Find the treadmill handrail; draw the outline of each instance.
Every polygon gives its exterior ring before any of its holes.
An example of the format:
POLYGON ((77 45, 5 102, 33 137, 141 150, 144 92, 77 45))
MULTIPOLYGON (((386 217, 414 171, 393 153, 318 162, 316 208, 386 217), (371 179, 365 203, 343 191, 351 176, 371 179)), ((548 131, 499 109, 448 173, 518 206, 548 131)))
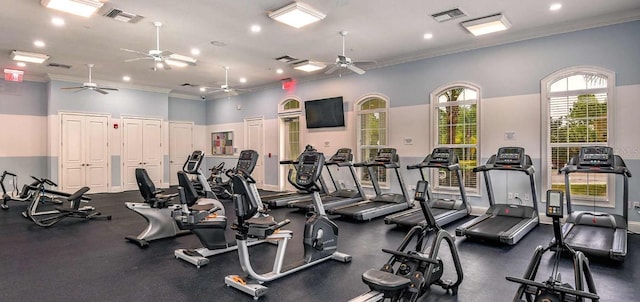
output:
POLYGON ((493 164, 486 164, 484 165, 478 166, 473 168, 473 172, 482 172, 495 170, 514 171, 518 171, 526 173, 528 175, 532 175, 536 172, 534 166, 527 166, 521 167, 506 165, 501 165, 497 166, 493 164))
POLYGON ((407 170, 426 168, 441 168, 449 170, 447 171, 452 171, 460 169, 459 163, 456 163, 451 165, 437 164, 431 164, 423 162, 420 163, 412 165, 407 165, 407 170))

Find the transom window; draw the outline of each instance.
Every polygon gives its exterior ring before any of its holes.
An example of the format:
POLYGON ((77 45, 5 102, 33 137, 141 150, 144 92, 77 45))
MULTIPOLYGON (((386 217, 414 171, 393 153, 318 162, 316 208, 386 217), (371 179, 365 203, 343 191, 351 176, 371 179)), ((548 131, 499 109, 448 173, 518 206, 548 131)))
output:
MULTIPOLYGON (((580 147, 594 145, 607 146, 611 145, 610 126, 611 99, 613 82, 613 73, 589 67, 581 67, 561 71, 548 77, 542 81, 545 92, 543 99, 546 105, 546 163, 547 177, 546 182, 547 188, 565 190, 564 175, 558 174, 558 170, 565 166, 571 158, 579 153, 580 147)), ((571 174, 571 189, 572 199, 605 202, 610 199, 610 177, 606 174, 595 173, 591 174, 571 174)))
MULTIPOLYGON (((431 102, 434 108, 435 147, 447 147, 453 149, 458 158, 463 178, 463 186, 469 191, 478 192, 478 175, 471 170, 479 165, 478 148, 478 113, 479 89, 472 85, 460 83, 449 85, 439 89, 432 96, 431 102)), ((437 174, 432 174, 432 179, 438 180, 435 184, 435 189, 458 191, 459 187, 458 181, 454 174, 442 168, 437 174)))
MULTIPOLYGON (((369 160, 376 156, 379 149, 387 147, 388 141, 388 101, 380 96, 369 96, 364 98, 357 103, 357 114, 358 148, 361 161, 369 160)), ((388 186, 388 176, 386 169, 382 168, 376 168, 377 174, 377 178, 381 186, 388 186)), ((361 168, 361 181, 367 184, 371 184, 371 178, 366 168, 361 168)))

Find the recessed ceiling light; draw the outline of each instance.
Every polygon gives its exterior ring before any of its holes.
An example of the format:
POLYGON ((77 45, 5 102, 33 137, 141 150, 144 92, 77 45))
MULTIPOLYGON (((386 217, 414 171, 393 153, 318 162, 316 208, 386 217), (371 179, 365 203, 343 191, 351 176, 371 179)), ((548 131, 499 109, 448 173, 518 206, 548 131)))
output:
POLYGON ((242 83, 246 83, 247 81, 248 80, 244 77, 242 77, 238 80, 242 83))
POLYGON ((51 20, 52 24, 56 26, 61 26, 65 25, 65 20, 59 17, 53 17, 51 20))
POLYGON ((17 64, 16 62, 17 66, 22 67, 26 67, 26 63, 22 62, 17 62, 17 64))
POLYGON ((192 48, 191 50, 191 54, 194 55, 200 55, 201 51, 197 48, 192 48))
POLYGON ((122 80, 127 82, 131 80, 130 76, 126 76, 126 75, 122 77, 122 80))
POLYGON ((198 89, 202 92, 205 92, 206 90, 206 88, 204 87, 202 87, 198 89))
POLYGON ((558 3, 555 3, 550 5, 549 10, 554 11, 560 10, 562 8, 562 4, 558 3))
POLYGON ((431 39, 433 38, 433 34, 429 33, 425 33, 423 37, 423 38, 429 40, 427 39, 431 39))
POLYGON ((261 31, 261 27, 258 25, 252 25, 251 27, 251 31, 255 33, 257 33, 261 31))
POLYGON ((41 48, 45 46, 45 43, 43 41, 39 40, 36 40, 32 43, 34 43, 34 46, 41 48))
POLYGON ((280 69, 280 68, 276 70, 277 75, 278 74, 282 74, 283 73, 283 69, 280 69))

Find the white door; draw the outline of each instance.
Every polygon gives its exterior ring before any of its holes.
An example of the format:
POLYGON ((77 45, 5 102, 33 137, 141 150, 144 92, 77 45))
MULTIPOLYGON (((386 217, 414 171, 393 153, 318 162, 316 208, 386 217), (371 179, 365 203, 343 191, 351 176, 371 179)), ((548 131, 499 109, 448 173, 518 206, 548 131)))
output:
POLYGON ((141 167, 143 162, 142 151, 143 125, 141 119, 127 119, 123 119, 123 180, 124 190, 137 190, 137 185, 135 177, 135 169, 141 167))
POLYGON ((61 152, 62 157, 60 189, 63 191, 74 192, 85 186, 85 162, 84 157, 83 134, 84 116, 78 115, 62 115, 61 152))
POLYGON ((173 122, 169 122, 169 145, 170 167, 170 185, 178 185, 177 172, 182 170, 183 165, 187 157, 193 150, 193 123, 173 122))
POLYGON ((160 186, 163 182, 163 160, 162 139, 161 120, 143 120, 143 143, 142 147, 143 155, 143 166, 156 186, 160 186))
POLYGON ((84 141, 85 157, 85 185, 91 188, 91 193, 99 193, 108 192, 108 158, 109 154, 108 141, 108 118, 105 116, 87 116, 85 122, 85 137, 84 141))
POLYGON ((264 166, 263 164, 264 160, 263 139, 264 141, 263 122, 263 118, 258 118, 256 119, 246 119, 245 121, 246 145, 246 149, 254 150, 258 152, 259 156, 257 163, 252 176, 256 181, 256 185, 259 189, 263 186, 264 182, 263 180, 264 176, 264 166))
POLYGON ((61 137, 61 187, 61 191, 73 192, 85 186, 91 189, 90 193, 95 193, 108 192, 109 175, 108 158, 109 160, 108 143, 108 116, 92 115, 62 114, 61 137))

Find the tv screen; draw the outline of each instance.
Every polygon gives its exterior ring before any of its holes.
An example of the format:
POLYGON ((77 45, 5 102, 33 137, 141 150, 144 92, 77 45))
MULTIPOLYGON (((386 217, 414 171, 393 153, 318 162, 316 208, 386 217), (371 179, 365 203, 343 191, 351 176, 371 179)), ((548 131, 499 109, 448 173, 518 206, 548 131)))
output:
POLYGON ((308 128, 342 127, 345 126, 344 116, 343 99, 342 97, 333 97, 335 98, 330 98, 308 101, 305 102, 305 111, 307 127, 308 128))

